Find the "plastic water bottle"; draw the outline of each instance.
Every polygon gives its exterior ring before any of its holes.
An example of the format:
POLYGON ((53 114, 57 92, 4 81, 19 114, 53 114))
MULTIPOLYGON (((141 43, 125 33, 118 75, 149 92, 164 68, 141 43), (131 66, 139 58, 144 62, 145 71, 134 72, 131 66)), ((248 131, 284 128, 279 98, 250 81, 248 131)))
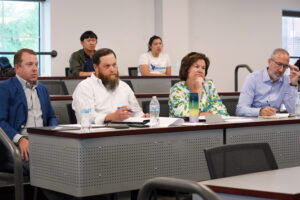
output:
POLYGON ((296 116, 300 117, 300 92, 298 92, 296 98, 295 102, 296 100, 295 105, 295 112, 296 116))
POLYGON ((90 129, 91 125, 90 120, 90 110, 89 108, 87 109, 81 109, 81 132, 84 133, 90 133, 90 129))
POLYGON ((160 106, 159 102, 156 96, 153 96, 151 100, 149 105, 150 119, 150 126, 153 127, 158 127, 159 125, 159 120, 160 106))

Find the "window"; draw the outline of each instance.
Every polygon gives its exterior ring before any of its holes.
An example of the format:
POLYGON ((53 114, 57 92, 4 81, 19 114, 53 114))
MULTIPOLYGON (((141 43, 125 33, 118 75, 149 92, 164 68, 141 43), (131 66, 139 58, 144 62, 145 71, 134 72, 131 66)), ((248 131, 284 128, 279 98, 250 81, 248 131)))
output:
MULTIPOLYGON (((28 48, 32 49, 37 52, 41 51, 40 50, 40 2, 24 1, 0 1, 0 52, 15 52, 22 48, 28 48)), ((13 55, 5 55, 0 55, 1 56, 7 56, 13 66, 13 55)))
POLYGON ((300 11, 293 11, 283 10, 282 15, 283 15, 282 20, 282 32, 283 48, 287 50, 290 54, 290 64, 294 64, 300 57, 300 11))

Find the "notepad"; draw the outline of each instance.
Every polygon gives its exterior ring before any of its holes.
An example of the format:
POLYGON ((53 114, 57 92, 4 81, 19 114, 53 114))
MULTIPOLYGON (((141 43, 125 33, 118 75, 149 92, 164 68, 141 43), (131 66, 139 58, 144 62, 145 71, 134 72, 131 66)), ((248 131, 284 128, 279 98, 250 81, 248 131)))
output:
POLYGON ((283 118, 287 118, 291 115, 288 113, 276 113, 275 115, 269 116, 259 116, 259 118, 268 119, 276 119, 283 118))

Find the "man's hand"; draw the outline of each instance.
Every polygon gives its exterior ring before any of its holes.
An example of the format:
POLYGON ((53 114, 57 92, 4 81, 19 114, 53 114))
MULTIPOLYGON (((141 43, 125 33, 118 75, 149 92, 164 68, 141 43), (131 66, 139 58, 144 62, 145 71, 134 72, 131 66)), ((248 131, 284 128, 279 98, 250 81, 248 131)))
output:
POLYGON ((291 85, 295 86, 297 85, 300 74, 298 67, 297 67, 293 65, 289 65, 290 71, 290 77, 291 85))
POLYGON ((269 106, 268 107, 262 108, 259 113, 260 116, 271 116, 276 114, 276 109, 269 106))
POLYGON ((150 114, 149 113, 145 113, 142 117, 143 118, 150 118, 150 114))
POLYGON ((22 160, 26 159, 27 162, 29 159, 29 151, 28 140, 24 137, 22 137, 19 142, 19 145, 18 143, 21 152, 21 156, 22 160))
POLYGON ((107 114, 105 120, 106 121, 124 121, 124 120, 129 118, 132 114, 132 112, 131 108, 130 108, 126 106, 122 106, 122 107, 119 108, 121 109, 117 109, 114 113, 107 114))

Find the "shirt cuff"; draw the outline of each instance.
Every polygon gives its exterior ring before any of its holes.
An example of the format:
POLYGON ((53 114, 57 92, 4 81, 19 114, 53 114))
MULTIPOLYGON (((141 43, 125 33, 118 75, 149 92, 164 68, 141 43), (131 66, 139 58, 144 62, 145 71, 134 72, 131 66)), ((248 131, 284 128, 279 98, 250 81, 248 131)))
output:
POLYGON ((16 134, 13 139, 13 142, 16 144, 18 144, 19 140, 24 136, 20 134, 16 134))

